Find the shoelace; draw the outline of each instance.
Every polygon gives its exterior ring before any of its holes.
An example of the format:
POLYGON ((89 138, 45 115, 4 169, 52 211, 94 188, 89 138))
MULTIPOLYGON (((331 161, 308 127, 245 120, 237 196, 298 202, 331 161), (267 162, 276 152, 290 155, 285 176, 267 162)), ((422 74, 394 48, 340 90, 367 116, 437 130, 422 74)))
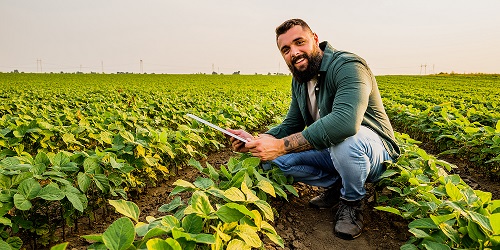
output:
POLYGON ((354 224, 359 228, 361 229, 361 226, 358 224, 357 219, 355 208, 354 208, 343 203, 341 203, 338 211, 336 215, 337 222, 339 220, 350 220, 352 224, 354 224))

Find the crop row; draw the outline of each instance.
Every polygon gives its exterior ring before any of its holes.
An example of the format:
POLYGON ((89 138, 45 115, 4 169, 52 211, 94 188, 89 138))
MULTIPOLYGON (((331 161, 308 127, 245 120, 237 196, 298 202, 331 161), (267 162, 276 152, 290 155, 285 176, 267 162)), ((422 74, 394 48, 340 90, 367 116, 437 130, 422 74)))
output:
POLYGON ((432 140, 441 154, 450 154, 457 158, 475 162, 477 166, 487 173, 500 174, 500 104, 498 100, 500 83, 498 76, 466 76, 405 77, 399 76, 392 78, 381 78, 385 106, 392 121, 399 130, 406 132, 417 138, 425 140, 432 140))
POLYGON ((240 78, 209 76, 162 76, 89 76, 25 75, 15 76, 7 74, 2 76, 2 94, 0 126, 0 220, 3 237, 20 232, 30 235, 35 242, 44 245, 55 239, 54 233, 58 224, 73 226, 73 221, 82 216, 92 217, 92 211, 102 206, 112 197, 126 198, 131 191, 140 192, 149 184, 154 184, 170 177, 177 167, 184 165, 193 157, 199 157, 222 146, 223 136, 187 118, 184 114, 193 113, 222 127, 239 127, 252 131, 259 130, 274 119, 275 112, 279 112, 286 95, 275 90, 270 83, 285 78, 252 78, 255 84, 262 85, 262 90, 253 90, 240 78), (122 84, 107 81, 124 80, 122 84))

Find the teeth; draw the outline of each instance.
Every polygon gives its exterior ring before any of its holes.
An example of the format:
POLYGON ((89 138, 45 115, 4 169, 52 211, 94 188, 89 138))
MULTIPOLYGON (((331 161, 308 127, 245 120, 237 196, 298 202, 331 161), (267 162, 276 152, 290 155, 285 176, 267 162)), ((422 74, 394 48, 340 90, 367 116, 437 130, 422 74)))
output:
POLYGON ((303 61, 305 59, 303 58, 302 58, 298 60, 294 63, 297 64, 303 61))

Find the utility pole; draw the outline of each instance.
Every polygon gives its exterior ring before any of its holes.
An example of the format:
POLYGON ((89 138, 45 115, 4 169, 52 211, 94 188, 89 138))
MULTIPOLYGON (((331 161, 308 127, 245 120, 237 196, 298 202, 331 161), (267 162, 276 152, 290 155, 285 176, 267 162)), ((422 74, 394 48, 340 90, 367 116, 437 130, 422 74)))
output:
POLYGON ((102 59, 101 61, 101 66, 102 74, 104 74, 103 63, 102 59))
POLYGON ((420 74, 419 75, 423 74, 422 73, 422 67, 423 65, 421 63, 420 68, 420 74))
POLYGON ((426 67, 427 65, 425 63, 424 68, 424 75, 426 75, 426 67))
POLYGON ((144 60, 140 59, 140 69, 141 75, 143 72, 143 61, 144 60))

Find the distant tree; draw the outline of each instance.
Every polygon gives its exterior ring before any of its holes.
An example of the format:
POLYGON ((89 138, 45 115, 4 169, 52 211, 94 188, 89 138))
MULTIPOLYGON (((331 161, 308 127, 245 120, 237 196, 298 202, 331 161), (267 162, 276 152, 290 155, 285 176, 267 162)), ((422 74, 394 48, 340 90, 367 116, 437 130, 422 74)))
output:
POLYGON ((218 73, 214 71, 213 70, 212 75, 217 75, 218 73))
POLYGON ((237 72, 233 72, 233 75, 240 75, 240 71, 235 71, 237 72))
POLYGON ((20 72, 16 69, 12 72, 14 73, 18 73, 20 72))

